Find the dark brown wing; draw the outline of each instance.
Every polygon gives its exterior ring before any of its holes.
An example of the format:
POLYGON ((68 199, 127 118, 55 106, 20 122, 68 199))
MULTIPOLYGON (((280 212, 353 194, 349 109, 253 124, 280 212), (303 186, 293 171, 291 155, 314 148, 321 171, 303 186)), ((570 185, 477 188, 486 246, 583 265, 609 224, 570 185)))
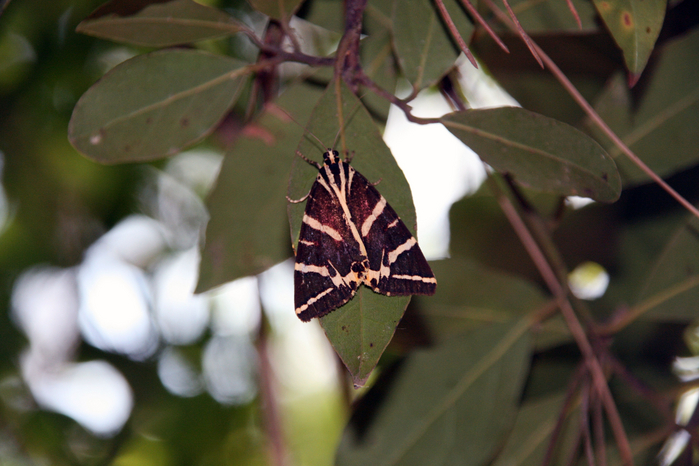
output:
POLYGON ((301 320, 308 321, 315 317, 321 317, 343 305, 353 297, 359 285, 351 270, 353 264, 362 260, 359 244, 354 238, 347 223, 338 199, 321 184, 319 175, 311 189, 307 202, 297 248, 294 277, 296 313, 301 320))
POLYGON ((368 182, 364 176, 354 171, 350 188, 348 203, 352 216, 366 247, 370 270, 364 282, 378 293, 389 295, 433 295, 436 289, 436 280, 431 269, 412 234, 378 190, 368 182))

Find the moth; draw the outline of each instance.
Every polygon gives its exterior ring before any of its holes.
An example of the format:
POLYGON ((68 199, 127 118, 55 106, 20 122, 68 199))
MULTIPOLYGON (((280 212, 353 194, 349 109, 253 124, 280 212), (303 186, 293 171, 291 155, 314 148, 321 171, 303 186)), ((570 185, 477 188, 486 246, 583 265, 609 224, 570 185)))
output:
POLYGON ((336 150, 329 149, 323 154, 324 164, 307 159, 297 150, 297 155, 318 169, 318 174, 308 194, 299 200, 287 199, 291 202, 302 202, 307 199, 298 243, 294 271, 295 306, 297 316, 303 321, 324 316, 348 302, 362 283, 375 292, 389 296, 420 295, 433 295, 436 289, 436 279, 414 237, 393 209, 375 187, 349 164, 349 159, 343 161, 336 150))

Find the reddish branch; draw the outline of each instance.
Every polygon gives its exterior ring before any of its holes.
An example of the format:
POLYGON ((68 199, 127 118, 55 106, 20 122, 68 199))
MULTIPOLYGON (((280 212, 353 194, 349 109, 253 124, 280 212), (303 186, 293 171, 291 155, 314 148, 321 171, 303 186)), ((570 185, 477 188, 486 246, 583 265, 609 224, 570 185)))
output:
POLYGON ((448 12, 442 0, 435 0, 435 3, 442 18, 445 22, 450 32, 462 51, 474 67, 478 68, 477 62, 471 53, 448 12))

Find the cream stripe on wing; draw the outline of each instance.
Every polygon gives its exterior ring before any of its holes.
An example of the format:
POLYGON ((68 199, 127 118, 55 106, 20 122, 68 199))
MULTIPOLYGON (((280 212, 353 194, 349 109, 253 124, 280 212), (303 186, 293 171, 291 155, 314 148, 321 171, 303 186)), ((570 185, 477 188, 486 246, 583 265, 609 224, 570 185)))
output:
POLYGON ((416 243, 415 237, 411 237, 411 238, 401 245, 389 253, 388 258, 388 263, 390 264, 394 263, 401 254, 406 251, 412 248, 416 243))
POLYGON ((294 269, 303 273, 316 273, 322 276, 330 278, 334 286, 338 288, 343 285, 346 285, 344 278, 340 275, 335 268, 335 275, 333 276, 330 275, 328 267, 326 266, 309 265, 302 263, 296 263, 294 269))
POLYGON ((333 291, 334 288, 328 288, 314 297, 309 299, 306 303, 296 309, 296 313, 299 314, 304 311, 311 305, 319 300, 324 296, 333 291))
POLYGON ((433 277, 411 276, 412 275, 392 275, 391 278, 394 279, 401 279, 408 280, 419 281, 427 283, 435 283, 436 285, 436 279, 433 277))
POLYGON ((324 225, 317 220, 311 217, 304 213, 303 219, 303 223, 314 229, 325 233, 337 241, 342 241, 342 238, 339 232, 331 227, 324 225))
POLYGON ((328 192, 331 196, 335 195, 335 193, 326 182, 324 179, 320 173, 315 180, 322 185, 328 192))
MULTIPOLYGON (((367 251, 356 225, 351 220, 351 214, 348 207, 346 198, 340 187, 338 187, 332 175, 329 165, 325 164, 324 168, 330 182, 330 186, 334 192, 336 198, 339 202, 342 209, 345 222, 349 228, 355 240, 358 244, 360 248, 360 251, 363 256, 367 256, 367 251)), ((343 177, 344 170, 340 170, 342 179, 341 181, 343 185, 345 184, 344 175, 343 177)), ((344 162, 337 162, 341 164, 344 162)))
POLYGON ((366 237, 370 231, 373 224, 376 220, 383 212, 387 203, 385 199, 382 195, 380 199, 375 206, 371 214, 367 217, 362 225, 361 230, 362 237, 366 237))
POLYGON ((350 197, 352 184, 353 178, 355 171, 352 167, 348 165, 348 171, 347 192, 347 198, 349 198, 350 197))

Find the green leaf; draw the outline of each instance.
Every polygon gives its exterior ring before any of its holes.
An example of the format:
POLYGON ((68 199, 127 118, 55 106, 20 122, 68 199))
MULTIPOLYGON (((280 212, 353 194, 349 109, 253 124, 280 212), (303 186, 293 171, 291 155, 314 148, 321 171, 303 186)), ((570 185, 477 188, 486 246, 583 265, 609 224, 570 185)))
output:
POLYGON ((688 220, 672 235, 649 273, 636 306, 648 311, 644 315, 657 319, 666 320, 695 320, 699 314, 697 307, 699 300, 699 219, 691 215, 688 220))
POLYGON ((381 357, 386 347, 391 340, 407 306, 410 300, 410 296, 388 297, 374 292, 362 285, 353 299, 343 306, 321 318, 320 323, 333 347, 351 374, 354 386, 358 388, 364 385, 381 357))
MULTIPOLYGON (((494 461, 493 466, 537 466, 542 463, 549 442, 564 402, 564 395, 559 394, 554 396, 527 402, 522 406, 517 415, 513 429, 503 449, 494 461)), ((559 445, 558 451, 562 450, 559 445)))
MULTIPOLYGON (((526 251, 508 221, 494 197, 479 193, 460 200, 452 205, 449 213, 450 235, 450 253, 453 258, 472 260, 487 267, 497 269, 533 281, 537 280, 540 276, 526 251)), ((482 192, 488 191, 485 187, 482 192)))
MULTIPOLYGON (((396 87, 398 66, 393 52, 391 23, 390 16, 386 16, 382 10, 390 8, 389 2, 375 0, 368 3, 365 18, 365 26, 369 36, 362 40, 360 51, 363 71, 382 88, 392 93, 396 87)), ((384 121, 387 119, 390 103, 385 99, 362 87, 362 100, 370 111, 384 121)))
MULTIPOLYGON (((450 338, 456 334, 492 323, 504 323, 523 318, 529 313, 544 307, 548 301, 544 295, 535 285, 517 277, 497 271, 481 265, 471 260, 453 258, 431 263, 434 274, 440 277, 439 286, 435 295, 429 298, 415 297, 420 302, 421 315, 431 335, 439 341, 450 338)), ((558 337, 565 336, 558 333, 558 337)))
POLYGON ((288 240, 288 227, 285 221, 286 202, 285 193, 291 162, 295 159, 294 148, 303 133, 303 128, 291 120, 284 111, 291 115, 299 122, 307 119, 320 93, 311 86, 297 84, 286 90, 276 103, 283 111, 270 106, 252 124, 248 125, 243 135, 224 159, 217 183, 207 200, 207 206, 211 217, 206 230, 206 241, 203 248, 197 292, 201 292, 235 279, 261 272, 291 255, 288 240))
POLYGON ((154 2, 150 0, 144 0, 126 5, 122 0, 114 0, 101 6, 76 27, 77 32, 118 42, 150 47, 166 47, 183 44, 235 34, 241 30, 241 24, 226 13, 218 9, 202 5, 191 0, 178 0, 154 2))
MULTIPOLYGON (((511 53, 503 52, 493 40, 483 34, 475 34, 472 43, 472 49, 501 86, 524 108, 564 122, 574 126, 578 125, 585 114, 578 104, 549 71, 540 67, 520 37, 512 33, 503 33, 502 38, 511 53)), ((586 100, 591 101, 599 94, 609 76, 619 68, 618 50, 610 38, 602 34, 574 34, 565 32, 557 34, 542 33, 531 38, 547 53, 586 100)), ((526 2, 533 5, 538 2, 526 2)))
MULTIPOLYGON (((437 81, 449 71, 461 51, 456 44, 433 3, 428 0, 396 0, 393 12, 393 26, 395 47, 399 62, 408 80, 419 89, 429 86, 437 81)), ((445 0, 444 4, 463 39, 468 43, 474 28, 460 4, 453 0, 445 0)))
MULTIPOLYGON (((606 91, 598 100, 596 106, 603 118, 631 149, 658 175, 665 177, 699 162, 699 133, 696 129, 696 122, 699 118, 699 81, 695 78, 699 73, 699 28, 681 38, 668 44, 659 51, 659 58, 654 64, 648 83, 644 83, 640 100, 634 103, 635 112, 628 104, 631 100, 623 80, 619 77, 611 81, 606 91)), ((616 162, 625 184, 646 182, 649 178, 603 136, 598 136, 616 162)), ((596 136, 600 133, 593 129, 596 136)))
POLYGON ((238 60, 194 50, 165 50, 135 57, 120 64, 84 93, 74 108, 68 131, 69 140, 77 150, 93 160, 104 163, 116 163, 154 160, 178 153, 185 147, 199 141, 211 132, 236 100, 242 86, 243 78, 248 72, 238 60))
POLYGON ((573 195, 588 197, 601 202, 612 202, 618 199, 621 191, 621 181, 613 161, 595 141, 578 130, 561 122, 514 106, 480 110, 471 110, 449 114, 442 118, 442 123, 456 136, 477 153, 482 160, 500 172, 512 175, 519 184, 535 190, 568 196, 573 195))
POLYGON ((667 4, 667 0, 594 0, 595 6, 618 46, 622 49, 627 68, 631 75, 631 82, 635 83, 646 65, 653 49, 663 23, 667 4))
POLYGON ((344 30, 344 10, 345 6, 344 2, 330 1, 314 1, 304 5, 304 19, 309 22, 314 24, 326 30, 334 32, 338 37, 338 42, 344 30))
MULTIPOLYGON (((415 213, 409 185, 367 111, 356 96, 343 84, 339 90, 331 83, 316 105, 298 149, 306 157, 320 162, 324 151, 339 137, 337 149, 342 153, 352 153, 352 166, 371 182, 381 181, 377 187, 414 235, 415 233, 415 213), (338 100, 341 104, 341 118, 338 113, 338 100), (322 145, 315 139, 312 135, 322 141, 322 145)), ((344 306, 319 320, 334 348, 352 375, 355 385, 361 386, 374 368, 390 339, 411 297, 387 297, 366 289, 360 289, 354 299, 344 306)), ((317 174, 316 169, 297 157, 294 162, 289 183, 288 197, 299 200, 309 192, 317 174)), ((288 209, 293 245, 297 245, 305 203, 290 203, 288 209)))
POLYGON ((258 11, 272 18, 283 20, 288 20, 298 9, 304 0, 248 0, 251 6, 258 11))
POLYGON ((428 465, 439 464, 480 465, 494 454, 508 432, 520 396, 530 359, 530 348, 526 320, 510 324, 493 324, 453 339, 428 350, 419 350, 411 353, 400 368, 379 408, 373 413, 355 413, 357 417, 368 416, 369 426, 360 426, 352 422, 347 427, 338 448, 336 465, 428 465))
MULTIPOLYGON (((577 246, 578 252, 582 249, 579 245, 595 245, 604 254, 596 261, 605 266, 610 275, 609 287, 601 298, 590 303, 591 308, 604 312, 617 308, 620 303, 636 304, 646 281, 647 281, 651 265, 657 262, 668 240, 681 226, 686 219, 681 209, 659 212, 652 205, 657 192, 646 197, 640 196, 623 206, 591 205, 567 215, 558 231, 565 230, 571 248, 577 246), (584 215, 586 210, 590 210, 589 215, 584 215)), ((576 264, 579 262, 567 260, 567 264, 576 264)), ((588 258, 592 256, 588 251, 588 258)))

